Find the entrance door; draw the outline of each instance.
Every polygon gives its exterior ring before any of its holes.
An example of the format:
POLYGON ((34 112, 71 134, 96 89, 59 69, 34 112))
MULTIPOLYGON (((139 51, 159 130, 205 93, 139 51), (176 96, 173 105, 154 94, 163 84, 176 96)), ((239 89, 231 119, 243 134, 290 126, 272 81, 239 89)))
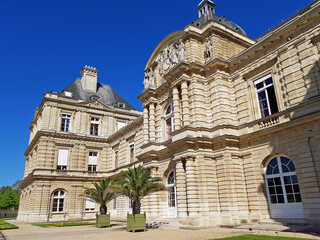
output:
POLYGON ((272 159, 267 166, 266 171, 265 177, 271 218, 304 218, 304 213, 298 181, 297 176, 295 172, 295 167, 292 161, 288 158, 281 156, 272 159))
POLYGON ((176 180, 175 171, 173 171, 168 175, 167 180, 167 185, 168 193, 167 191, 168 213, 168 218, 176 218, 177 216, 177 210, 176 191, 176 180))

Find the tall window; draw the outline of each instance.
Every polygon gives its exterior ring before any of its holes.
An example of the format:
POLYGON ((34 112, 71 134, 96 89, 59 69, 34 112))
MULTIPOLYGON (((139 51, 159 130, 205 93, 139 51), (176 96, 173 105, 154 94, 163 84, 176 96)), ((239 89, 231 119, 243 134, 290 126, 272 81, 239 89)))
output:
POLYGON ((174 130, 173 113, 174 109, 172 104, 170 104, 166 110, 164 118, 165 122, 165 134, 166 140, 171 139, 172 137, 172 133, 174 130))
POLYGON ((258 100, 260 112, 261 117, 265 117, 278 112, 278 108, 276 98, 273 82, 271 75, 269 75, 255 82, 255 86, 258 98, 258 100))
POLYGON ((168 198, 168 207, 176 207, 176 184, 175 175, 175 171, 173 171, 168 175, 167 180, 168 198))
POLYGON ((53 203, 52 212, 56 213, 63 212, 64 212, 65 192, 61 190, 57 190, 59 191, 55 191, 53 195, 53 203))
POLYGON ((89 198, 86 198, 85 207, 85 211, 95 211, 95 201, 89 198))
POLYGON ((64 113, 62 114, 61 127, 61 131, 68 132, 69 132, 70 128, 71 114, 64 113))
POLYGON ((68 157, 69 153, 68 149, 60 149, 59 148, 58 153, 57 170, 67 170, 68 161, 68 157))
POLYGON ((117 198, 114 198, 113 201, 113 210, 116 210, 117 208, 117 198))
POLYGON ((98 155, 98 153, 96 152, 89 152, 88 168, 88 171, 93 172, 97 171, 98 155))
POLYGON ((115 168, 119 167, 118 166, 118 162, 119 158, 118 160, 119 156, 118 149, 116 149, 115 152, 115 168))
POLYGON ((130 163, 134 162, 135 155, 134 150, 134 142, 132 142, 129 144, 130 152, 130 163))
POLYGON ((266 177, 267 187, 269 195, 269 199, 271 204, 287 203, 294 203, 301 202, 301 196, 297 177, 295 171, 295 167, 292 161, 288 158, 282 156, 278 157, 272 159, 269 163, 267 167, 266 173, 266 177))
POLYGON ((97 136, 98 135, 99 125, 99 119, 97 118, 91 118, 90 134, 93 135, 97 136))

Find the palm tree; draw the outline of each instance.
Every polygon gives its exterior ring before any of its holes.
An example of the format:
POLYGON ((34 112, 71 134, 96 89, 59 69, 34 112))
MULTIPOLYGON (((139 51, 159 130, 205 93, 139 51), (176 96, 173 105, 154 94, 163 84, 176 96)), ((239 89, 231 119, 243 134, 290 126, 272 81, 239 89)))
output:
POLYGON ((93 184, 95 188, 86 188, 85 187, 84 196, 93 200, 97 203, 100 204, 100 214, 106 214, 107 212, 107 203, 111 201, 112 199, 116 197, 116 193, 110 187, 112 182, 110 178, 106 178, 108 179, 102 180, 99 182, 93 182, 93 184))
POLYGON ((133 214, 140 214, 141 203, 141 199, 153 193, 158 191, 162 191, 166 190, 166 186, 160 182, 163 180, 159 177, 152 177, 151 175, 152 171, 151 168, 144 168, 140 165, 139 167, 129 168, 125 171, 121 172, 119 177, 114 180, 114 185, 112 187, 115 191, 121 195, 127 196, 132 202, 133 214))

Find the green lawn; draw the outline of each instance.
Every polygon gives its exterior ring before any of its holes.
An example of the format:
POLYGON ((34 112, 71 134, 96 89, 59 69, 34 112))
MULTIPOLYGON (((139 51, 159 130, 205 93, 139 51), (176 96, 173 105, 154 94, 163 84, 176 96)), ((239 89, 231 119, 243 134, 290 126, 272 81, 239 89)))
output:
POLYGON ((64 227, 77 226, 90 225, 94 225, 97 223, 93 222, 64 222, 60 223, 55 223, 39 224, 33 224, 31 225, 38 226, 43 228, 54 227, 64 227))
POLYGON ((216 240, 306 240, 308 239, 301 238, 287 237, 269 236, 258 235, 248 234, 249 235, 244 235, 232 237, 219 239, 213 239, 216 240))
POLYGON ((11 224, 2 220, 0 220, 0 230, 14 229, 18 229, 18 226, 11 224))

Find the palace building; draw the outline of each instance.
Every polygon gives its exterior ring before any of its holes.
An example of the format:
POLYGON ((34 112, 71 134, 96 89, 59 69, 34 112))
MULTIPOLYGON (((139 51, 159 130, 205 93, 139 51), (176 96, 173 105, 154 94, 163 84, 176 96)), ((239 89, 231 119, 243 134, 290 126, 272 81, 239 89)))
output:
MULTIPOLYGON (((149 220, 173 218, 197 226, 234 225, 243 223, 291 220, 313 224, 320 224, 320 1, 314 2, 256 40, 249 38, 241 27, 216 14, 214 2, 203 0, 197 7, 199 18, 179 31, 173 32, 163 39, 155 49, 145 67, 144 90, 138 98, 143 103, 143 112, 137 111, 108 85, 98 82, 98 72, 95 68, 86 66, 81 69, 81 77, 59 92, 46 93, 40 105, 36 110, 30 128, 30 140, 26 153, 26 163, 18 219, 31 222, 93 219, 99 207, 93 202, 82 196, 84 187, 91 187, 91 182, 113 176, 129 167, 140 165, 153 168, 153 176, 162 177, 169 191, 155 193, 143 200, 142 210, 146 212, 149 220)), ((125 197, 118 197, 107 206, 112 217, 125 217, 131 210, 130 201, 125 197)))

